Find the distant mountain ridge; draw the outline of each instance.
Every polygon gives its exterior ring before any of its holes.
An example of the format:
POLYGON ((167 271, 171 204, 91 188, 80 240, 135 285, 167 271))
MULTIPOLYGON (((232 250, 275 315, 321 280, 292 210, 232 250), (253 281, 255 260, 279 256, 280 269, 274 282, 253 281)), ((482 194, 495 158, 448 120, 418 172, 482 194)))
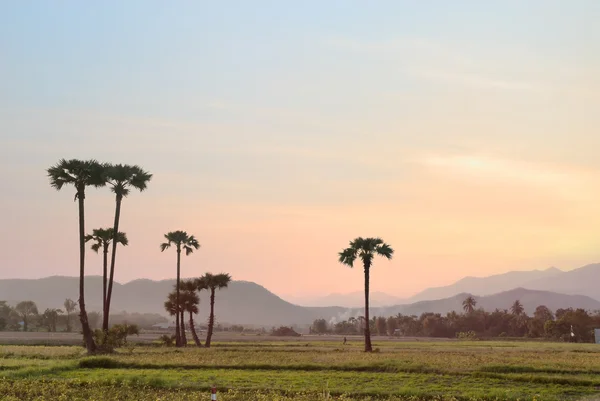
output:
POLYGON ((494 294, 520 287, 524 287, 529 288, 527 284, 543 278, 548 278, 563 274, 565 272, 553 267, 545 270, 519 271, 511 271, 506 273, 494 275, 486 277, 466 277, 459 280, 453 284, 446 286, 429 288, 409 298, 408 300, 414 302, 426 300, 433 300, 447 298, 462 293, 469 293, 482 296, 494 294))
MULTIPOLYGON (((304 306, 337 306, 349 308, 354 308, 364 306, 364 291, 355 291, 357 292, 345 293, 334 293, 321 297, 316 298, 300 297, 284 297, 293 303, 304 306)), ((379 307, 395 305, 405 302, 405 299, 382 292, 376 292, 378 291, 370 293, 370 304, 374 307, 379 307)))
MULTIPOLYGON (((282 299, 258 284, 246 281, 233 281, 228 288, 217 292, 216 312, 217 322, 262 326, 289 325, 295 324, 308 325, 318 318, 324 318, 332 323, 365 314, 362 308, 326 307, 308 307, 295 305, 282 299)), ((487 310, 508 309, 517 298, 524 306, 526 312, 530 314, 540 305, 546 305, 552 310, 571 307, 592 310, 600 310, 600 302, 584 294, 572 294, 520 287, 482 296, 474 291, 462 291, 440 299, 426 300, 389 306, 371 307, 371 316, 387 316, 399 314, 418 315, 425 312, 444 313, 452 311, 462 312, 462 301, 470 294, 474 294, 479 306, 487 310)), ((78 278, 55 276, 36 280, 20 279, 0 280, 0 300, 6 300, 12 304, 24 300, 33 300, 41 311, 49 307, 60 308, 67 297, 77 300, 78 278)), ((144 313, 158 313, 166 316, 163 306, 166 295, 172 290, 175 280, 154 281, 147 279, 139 279, 123 284, 115 282, 113 292, 113 311, 117 313, 122 311, 144 313)), ((530 286, 547 286, 573 292, 583 289, 598 294, 594 286, 596 277, 600 277, 600 265, 591 265, 569 272, 541 271, 552 274, 516 274, 507 273, 508 277, 538 277, 528 282, 530 286)), ((98 276, 88 276, 86 280, 86 301, 89 311, 101 311, 102 278, 98 276)), ((201 300, 199 321, 206 320, 208 313, 208 294, 204 290, 200 296, 201 300)), ((493 277, 496 283, 504 281, 493 277)))

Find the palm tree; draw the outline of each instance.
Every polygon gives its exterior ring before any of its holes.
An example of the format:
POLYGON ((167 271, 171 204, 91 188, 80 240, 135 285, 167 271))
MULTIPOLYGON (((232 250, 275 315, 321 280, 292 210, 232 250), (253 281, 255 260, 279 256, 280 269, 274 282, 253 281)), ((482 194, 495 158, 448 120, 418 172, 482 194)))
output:
POLYGON ((72 312, 75 311, 76 305, 75 301, 72 300, 68 298, 64 301, 63 307, 64 305, 66 313, 67 314, 66 319, 66 323, 67 327, 66 328, 67 332, 71 332, 72 330, 70 317, 72 312))
POLYGON ((477 306, 477 302, 473 296, 469 296, 463 301, 462 306, 463 304, 463 309, 466 313, 471 314, 475 309, 476 304, 477 306))
POLYGON ((377 254, 388 259, 392 258, 394 250, 380 238, 365 238, 359 237, 350 242, 350 246, 339 253, 339 262, 352 268, 356 259, 360 258, 363 263, 365 278, 365 319, 367 323, 364 330, 365 340, 365 352, 371 352, 372 348, 370 335, 369 320, 369 290, 370 270, 374 258, 377 254))
POLYGON ((524 308, 522 304, 521 304, 519 300, 516 300, 513 304, 510 309, 512 313, 513 314, 517 316, 521 315, 524 311, 524 308))
POLYGON ((196 332, 193 317, 194 314, 198 314, 200 300, 198 295, 196 291, 198 290, 195 280, 188 280, 182 282, 182 308, 184 311, 189 313, 189 324, 193 339, 195 343, 198 347, 202 347, 201 342, 196 332))
MULTIPOLYGON (((141 192, 147 188, 147 184, 153 176, 140 167, 135 165, 134 166, 118 164, 116 165, 105 165, 105 178, 107 183, 116 197, 116 204, 113 231, 118 234, 122 200, 129 194, 131 188, 137 189, 141 192)), ((110 275, 104 311, 103 326, 104 331, 108 330, 110 308, 114 278, 114 273, 116 258, 117 241, 113 241, 112 246, 110 270, 110 275)))
POLYGON ((106 315, 107 291, 107 284, 108 276, 107 272, 108 260, 108 249, 110 244, 113 239, 124 246, 128 246, 128 240, 125 233, 119 232, 115 238, 113 228, 109 228, 107 229, 94 229, 92 234, 85 237, 85 241, 88 242, 92 240, 95 241, 91 248, 94 252, 98 253, 101 248, 103 251, 103 310, 106 315))
POLYGON ((59 191, 66 185, 73 185, 76 190, 75 200, 78 200, 79 212, 79 244, 80 264, 79 296, 80 318, 84 339, 88 353, 94 353, 96 350, 96 345, 89 324, 85 304, 84 278, 85 274, 85 213, 84 208, 86 187, 91 186, 100 187, 106 184, 103 172, 104 168, 101 164, 94 160, 83 161, 74 159, 69 160, 61 159, 58 163, 47 170, 47 173, 50 180, 50 185, 59 191))
MULTIPOLYGON (((180 305, 180 272, 181 250, 184 249, 186 256, 191 254, 195 250, 199 249, 200 245, 196 238, 192 235, 188 235, 185 231, 179 231, 170 232, 164 235, 167 240, 167 242, 161 244, 160 247, 162 253, 172 245, 176 245, 177 255, 177 267, 176 290, 176 305, 180 305)), ((179 314, 177 314, 176 321, 176 346, 181 347, 180 320, 179 314)))
POLYGON ((205 344, 205 347, 209 348, 211 344, 211 340, 213 332, 215 319, 214 316, 215 290, 218 289, 226 288, 231 281, 231 275, 224 273, 214 275, 210 273, 206 273, 199 279, 205 281, 206 286, 210 289, 210 312, 207 336, 205 344))
POLYGON ((23 331, 26 332, 28 331, 28 324, 32 316, 38 315, 38 310, 36 304, 32 301, 23 301, 16 304, 15 311, 22 320, 23 318, 23 331))

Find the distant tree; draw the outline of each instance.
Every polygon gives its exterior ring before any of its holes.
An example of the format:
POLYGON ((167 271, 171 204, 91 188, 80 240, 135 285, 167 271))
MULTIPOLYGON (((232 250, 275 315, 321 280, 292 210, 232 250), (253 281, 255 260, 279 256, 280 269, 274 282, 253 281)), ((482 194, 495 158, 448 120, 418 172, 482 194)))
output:
POLYGON ((469 314, 473 313, 477 304, 477 302, 473 296, 468 296, 462 303, 464 312, 469 314))
MULTIPOLYGON (((94 229, 91 235, 86 235, 85 242, 94 241, 91 248, 97 254, 101 248, 103 252, 103 311, 107 317, 107 305, 108 265, 108 252, 110 243, 114 240, 124 246, 128 245, 128 240, 126 234, 120 231, 115 237, 113 228, 104 229, 100 228, 101 229, 94 229)), ((104 331, 108 330, 108 327, 103 327, 104 331)))
POLYGON ((205 347, 210 348, 211 344, 211 340, 215 321, 214 307, 215 301, 215 290, 218 289, 227 288, 231 280, 231 275, 224 273, 214 275, 210 273, 205 273, 202 277, 205 281, 206 285, 210 291, 210 313, 208 325, 207 337, 205 343, 205 347))
MULTIPOLYGON (((188 235, 185 231, 173 231, 175 232, 170 232, 164 235, 167 241, 167 242, 160 244, 161 253, 173 245, 176 247, 177 255, 177 266, 176 289, 176 305, 180 305, 180 276, 181 254, 182 249, 185 250, 186 257, 192 253, 200 247, 200 245, 196 238, 192 235, 188 235)), ((182 336, 180 332, 180 315, 176 314, 176 346, 178 347, 182 346, 182 336)))
POLYGON ((55 309, 47 308, 41 316, 42 324, 47 328, 49 332, 57 332, 57 324, 60 316, 63 312, 59 309, 55 309))
POLYGON ((386 318, 379 316, 376 320, 376 326, 378 334, 378 335, 383 336, 387 334, 387 322, 386 318))
POLYGON ((521 315, 524 311, 524 307, 523 306, 518 299, 512 305, 510 309, 512 314, 517 316, 521 315))
MULTIPOLYGON (((104 169, 106 182, 110 187, 116 198, 116 204, 113 229, 113 233, 119 233, 119 228, 121 209, 121 204, 124 197, 128 196, 131 188, 137 189, 141 192, 145 190, 149 181, 151 180, 152 175, 136 165, 135 166, 119 164, 113 165, 105 164, 104 169)), ((110 275, 108 283, 108 288, 106 296, 106 303, 103 312, 103 329, 106 333, 108 329, 110 309, 116 259, 116 253, 118 241, 113 241, 112 246, 110 270, 110 275)))
POLYGON ((539 305, 536 309, 533 316, 536 319, 541 321, 545 323, 546 321, 550 320, 554 320, 554 315, 550 309, 544 305, 539 305))
POLYGON ((64 306, 66 314, 66 328, 67 332, 71 332, 72 331, 71 318, 71 313, 75 311, 77 304, 72 300, 68 298, 64 301, 63 307, 64 306))
POLYGON ((350 242, 350 246, 339 253, 339 262, 352 268, 357 258, 360 258, 363 264, 365 279, 364 285, 365 301, 365 319, 366 323, 364 332, 365 338, 365 352, 371 352, 372 348, 369 323, 369 297, 370 269, 373 263, 374 256, 378 255, 388 259, 392 259, 394 250, 380 238, 365 238, 359 237, 350 242))
POLYGON ((102 315, 98 312, 89 312, 89 324, 92 329, 98 329, 101 323, 102 319, 102 315))
POLYGON ((38 315, 38 310, 36 304, 32 301, 23 301, 16 304, 15 311, 22 320, 23 322, 23 331, 27 332, 29 328, 29 324, 34 317, 38 315))
POLYGON ((312 332, 316 333, 317 334, 324 334, 328 332, 327 321, 324 319, 315 319, 312 325, 312 332))
POLYGON ((392 316, 389 316, 386 322, 386 326, 388 335, 393 336, 398 326, 396 317, 392 316))
POLYGON ((12 308, 8 305, 7 301, 0 301, 0 331, 1 331, 5 330, 8 326, 10 317, 11 316, 12 308))
POLYGON ((100 187, 106 184, 104 176, 104 168, 101 164, 94 160, 84 161, 74 159, 70 160, 61 159, 58 163, 47 170, 51 186, 59 191, 66 185, 73 185, 76 190, 75 198, 78 202, 79 214, 79 253, 80 259, 79 296, 80 318, 84 339, 88 353, 94 353, 96 350, 96 345, 94 341, 93 334, 88 321, 88 317, 85 306, 85 292, 84 288, 85 266, 85 214, 84 209, 85 191, 86 187, 91 186, 100 187))

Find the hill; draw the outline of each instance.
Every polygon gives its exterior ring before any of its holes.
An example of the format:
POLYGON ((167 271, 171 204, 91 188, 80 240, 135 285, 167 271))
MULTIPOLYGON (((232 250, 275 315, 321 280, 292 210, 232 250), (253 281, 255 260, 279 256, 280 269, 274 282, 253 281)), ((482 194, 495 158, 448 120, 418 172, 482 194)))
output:
MULTIPOLYGON (((345 293, 333 293, 326 296, 311 299, 295 297, 288 297, 288 300, 296 304, 304 306, 337 306, 349 308, 358 308, 364 305, 364 291, 355 291, 357 292, 345 293)), ((382 292, 372 292, 370 295, 370 304, 374 307, 381 307, 399 304, 405 301, 404 299, 382 292)))
POLYGON ((443 299, 462 293, 469 293, 482 296, 494 294, 520 287, 547 290, 551 290, 542 286, 533 287, 528 284, 534 283, 538 280, 549 279, 555 279, 559 280, 566 273, 553 267, 545 270, 519 271, 513 271, 501 274, 484 277, 466 277, 448 286, 436 287, 427 289, 408 299, 412 302, 427 300, 443 299))
MULTIPOLYGON (((295 305, 284 300, 256 283, 244 281, 233 281, 228 288, 217 292, 216 314, 218 322, 262 326, 290 325, 294 324, 305 325, 312 323, 316 318, 325 318, 331 323, 365 314, 361 308, 325 307, 308 307, 295 305)), ((72 277, 60 277, 56 276, 35 280, 14 279, 10 280, 0 280, 0 300, 6 300, 13 305, 20 300, 34 300, 41 311, 48 307, 62 307, 65 298, 77 299, 78 278, 72 277)), ((545 305, 553 310, 570 307, 592 310, 600 309, 600 302, 587 296, 564 294, 548 291, 518 288, 484 296, 475 295, 479 307, 489 311, 496 309, 508 309, 515 300, 519 299, 524 306, 527 313, 531 314, 538 305, 545 305)), ((173 288, 174 280, 153 281, 146 279, 140 279, 125 284, 115 283, 114 288, 113 312, 159 313, 165 315, 163 303, 167 293, 173 288)), ((428 300, 383 307, 372 307, 371 316, 388 316, 400 313, 410 315, 419 315, 424 312, 445 313, 452 311, 462 311, 462 302, 472 292, 465 292, 437 300, 428 300)), ((86 299, 89 311, 101 311, 101 278, 96 276, 86 277, 86 299)), ((208 293, 204 290, 201 294, 200 312, 197 321, 207 321, 209 305, 208 293)), ((588 274, 595 269, 588 269, 583 272, 588 274)))
MULTIPOLYGON (((277 325, 308 324, 318 318, 338 315, 344 308, 334 307, 302 307, 287 302, 258 284, 245 281, 233 281, 228 288, 217 292, 216 314, 218 322, 268 326, 277 325)), ((54 276, 37 280, 19 279, 0 280, 0 300, 6 300, 13 305, 22 300, 33 300, 41 311, 49 307, 60 308, 67 297, 77 300, 78 278, 70 277, 54 276)), ((113 289, 112 312, 159 313, 165 315, 163 304, 167 294, 172 290, 175 280, 156 281, 145 279, 140 279, 124 284, 115 282, 113 289)), ((101 311, 101 299, 102 277, 89 275, 86 279, 86 303, 88 311, 101 311)), ((209 304, 208 293, 204 291, 200 294, 201 302, 198 319, 207 321, 209 304)))
MULTIPOLYGON (((477 307, 480 307, 487 311, 509 309, 515 300, 519 300, 523 305, 527 314, 532 315, 538 305, 544 305, 554 311, 560 308, 582 308, 588 310, 600 310, 600 302, 587 296, 562 294, 548 291, 531 290, 522 288, 518 288, 486 296, 474 296, 477 302, 477 307)), ((452 311, 462 312, 462 302, 471 294, 467 293, 462 293, 451 297, 439 300, 423 301, 405 305, 399 305, 388 308, 382 308, 374 309, 373 313, 375 313, 387 316, 399 313, 407 315, 419 315, 425 312, 431 312, 445 314, 452 311)))

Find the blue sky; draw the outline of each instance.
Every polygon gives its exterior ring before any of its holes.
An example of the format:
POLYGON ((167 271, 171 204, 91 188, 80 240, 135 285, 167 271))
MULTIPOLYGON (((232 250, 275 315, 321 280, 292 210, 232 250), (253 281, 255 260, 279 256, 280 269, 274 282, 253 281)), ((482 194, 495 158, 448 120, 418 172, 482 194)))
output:
MULTIPOLYGON (((38 256, 1 252, 0 265, 19 269, 0 269, 0 277, 74 274, 73 226, 76 215, 68 195, 52 193, 42 171, 63 156, 141 164, 156 175, 148 193, 132 195, 130 215, 125 215, 133 245, 123 254, 122 282, 142 275, 152 278, 170 277, 169 258, 152 256, 163 232, 180 227, 196 233, 208 245, 197 257, 197 264, 231 271, 234 277, 257 281, 283 293, 321 292, 360 285, 360 273, 343 271, 335 262, 335 252, 355 235, 379 234, 397 246, 399 255, 374 288, 406 294, 463 277, 517 269, 544 268, 553 263, 567 269, 598 259, 599 239, 587 225, 596 218, 599 137, 597 133, 600 54, 600 2, 574 1, 433 1, 173 2, 143 1, 113 2, 6 2, 0 5, 0 168, 5 190, 0 206, 12 212, 0 232, 0 243, 8 249, 19 246, 13 234, 37 232, 36 242, 55 232, 66 236, 64 243, 43 246, 38 256), (329 272, 321 287, 303 279, 310 270, 329 272), (280 282, 291 274, 304 286, 297 290, 280 282), (422 272, 408 280, 402 279, 407 267, 422 272), (257 250, 267 245, 275 250, 267 258, 257 250)), ((110 196, 101 192, 90 200, 90 229, 111 220, 110 196)))

